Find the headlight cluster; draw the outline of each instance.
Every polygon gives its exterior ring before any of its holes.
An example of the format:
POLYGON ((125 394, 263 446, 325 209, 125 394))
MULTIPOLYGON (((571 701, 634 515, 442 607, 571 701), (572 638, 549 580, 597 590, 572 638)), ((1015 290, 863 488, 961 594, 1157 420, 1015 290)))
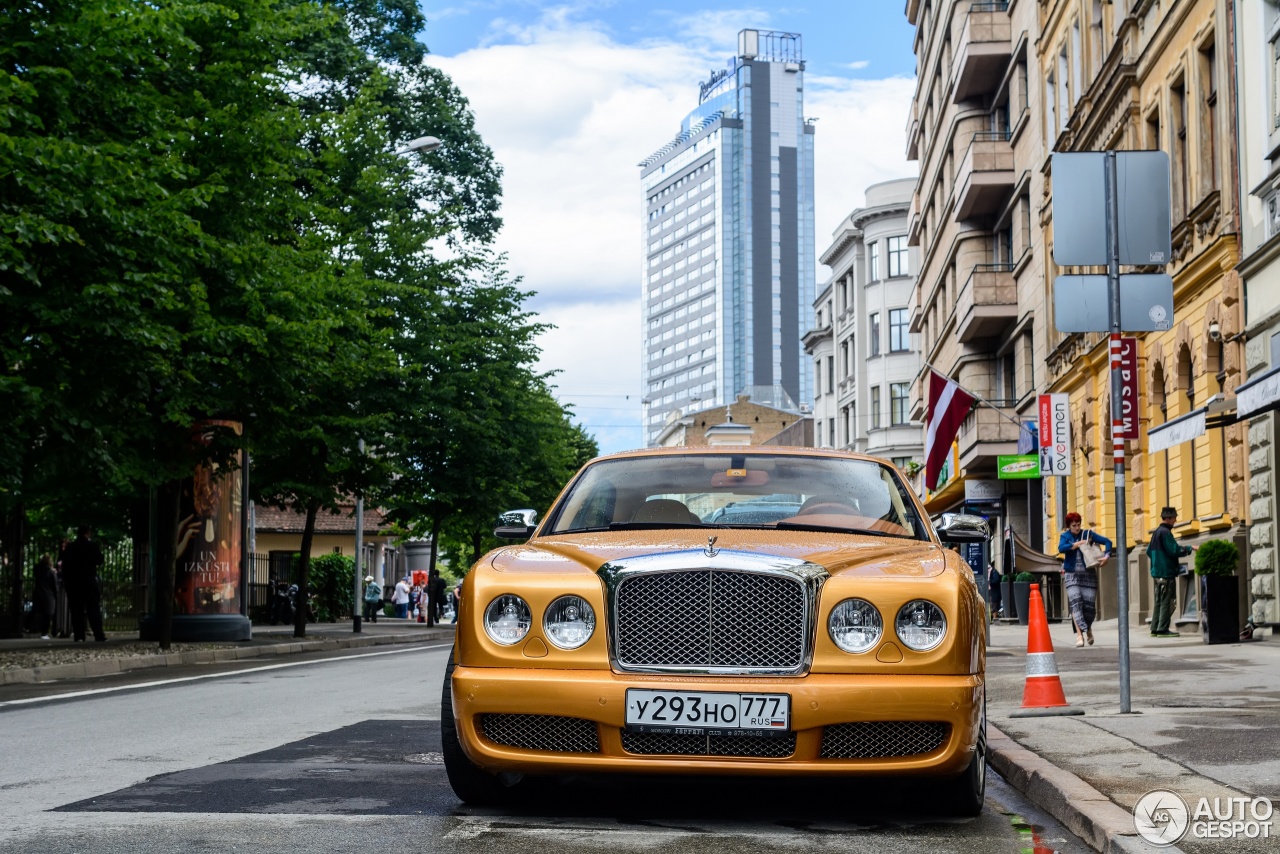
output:
MULTIPOLYGON (((874 648, 883 634, 883 621, 879 612, 871 603, 861 599, 852 598, 841 601, 832 609, 828 622, 829 635, 841 650, 851 653, 862 653, 874 648)), ((894 631, 900 641, 910 649, 922 652, 932 650, 940 644, 946 634, 946 619, 940 607, 926 600, 919 599, 908 602, 899 609, 894 624, 894 631)))
MULTIPOLYGON (((575 595, 566 595, 558 598, 550 604, 542 617, 545 637, 556 647, 567 650, 577 649, 586 643, 595 631, 595 612, 587 600, 575 595)), ((508 646, 517 643, 526 637, 532 625, 532 610, 525 600, 513 594, 503 594, 492 601, 484 613, 484 628, 489 637, 497 643, 508 646)))

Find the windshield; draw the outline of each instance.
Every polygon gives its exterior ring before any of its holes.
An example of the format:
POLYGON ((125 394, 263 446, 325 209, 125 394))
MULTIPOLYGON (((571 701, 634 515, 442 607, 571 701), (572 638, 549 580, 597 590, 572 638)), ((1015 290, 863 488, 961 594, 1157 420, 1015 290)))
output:
POLYGON ((929 539, 910 495, 891 466, 867 460, 777 454, 684 454, 603 460, 588 467, 554 511, 546 532, 557 534, 591 531, 691 527, 731 527, 834 531, 929 539))

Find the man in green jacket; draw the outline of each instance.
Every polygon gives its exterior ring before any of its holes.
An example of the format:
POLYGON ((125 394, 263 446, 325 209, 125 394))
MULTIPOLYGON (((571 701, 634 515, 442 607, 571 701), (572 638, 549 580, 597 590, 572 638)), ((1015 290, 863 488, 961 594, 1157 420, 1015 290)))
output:
POLYGON ((1174 507, 1164 507, 1161 512, 1162 521, 1152 536, 1147 552, 1150 559, 1150 573, 1154 580, 1155 598, 1151 622, 1151 635, 1155 637, 1178 637, 1178 633, 1169 631, 1175 596, 1175 579, 1179 573, 1178 559, 1192 554, 1192 547, 1178 545, 1171 530, 1178 516, 1174 507))

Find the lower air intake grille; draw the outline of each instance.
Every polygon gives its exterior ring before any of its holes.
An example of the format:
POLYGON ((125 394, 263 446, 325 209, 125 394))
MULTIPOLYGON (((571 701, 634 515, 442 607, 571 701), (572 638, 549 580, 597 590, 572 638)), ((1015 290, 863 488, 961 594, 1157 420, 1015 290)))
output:
POLYGON ((647 755, 713 756, 777 758, 790 756, 795 752, 796 738, 794 733, 783 736, 765 737, 733 736, 673 735, 622 731, 622 749, 631 754, 647 755))
POLYGON ((589 720, 558 716, 507 714, 487 714, 480 717, 480 727, 485 738, 498 745, 534 750, 565 753, 598 753, 600 749, 596 724, 589 720))
POLYGON ((931 753, 944 745, 950 734, 950 727, 947 723, 933 722, 896 721, 892 722, 865 722, 831 725, 824 728, 820 758, 852 759, 904 757, 931 753))

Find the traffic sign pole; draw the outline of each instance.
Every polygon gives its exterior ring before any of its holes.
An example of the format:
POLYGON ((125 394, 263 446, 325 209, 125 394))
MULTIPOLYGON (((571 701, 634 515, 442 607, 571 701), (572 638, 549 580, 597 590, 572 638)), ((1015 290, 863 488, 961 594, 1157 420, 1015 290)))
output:
POLYGON ((1108 248, 1107 276, 1110 300, 1110 338, 1111 408, 1116 520, 1116 535, 1118 626, 1118 650, 1120 682, 1120 713, 1131 713, 1130 682, 1129 610, 1125 459, 1121 361, 1122 350, 1119 278, 1119 211, 1116 151, 1106 151, 1105 167, 1106 229, 1108 248))

